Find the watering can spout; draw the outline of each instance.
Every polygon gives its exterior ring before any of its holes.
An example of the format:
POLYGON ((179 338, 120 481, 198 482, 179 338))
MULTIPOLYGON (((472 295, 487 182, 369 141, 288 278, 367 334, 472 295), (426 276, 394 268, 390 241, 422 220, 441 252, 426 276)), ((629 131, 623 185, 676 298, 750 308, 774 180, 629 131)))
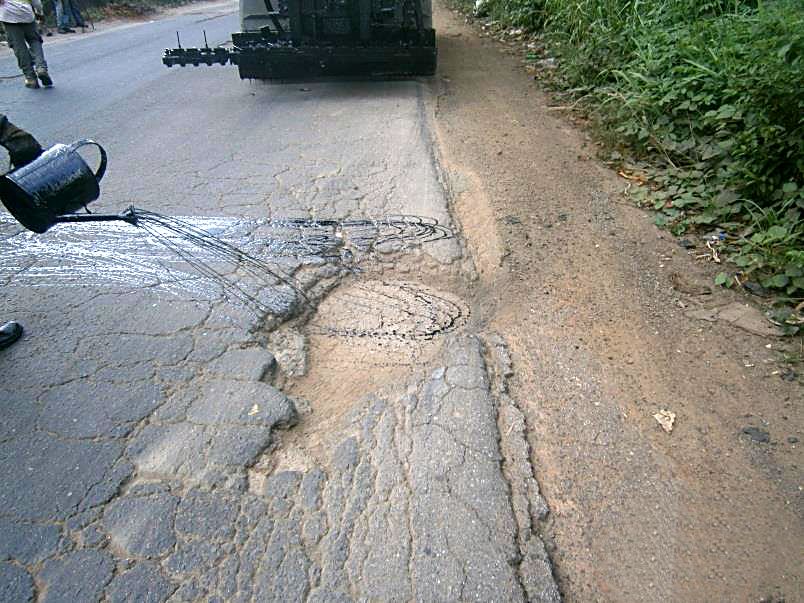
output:
POLYGON ((120 218, 125 221, 132 225, 137 226, 138 220, 135 208, 132 204, 127 209, 120 214, 120 218))
POLYGON ((138 216, 133 205, 122 212, 117 214, 94 214, 90 213, 82 214, 67 214, 55 217, 55 223, 99 222, 118 221, 123 221, 135 226, 138 226, 138 216))

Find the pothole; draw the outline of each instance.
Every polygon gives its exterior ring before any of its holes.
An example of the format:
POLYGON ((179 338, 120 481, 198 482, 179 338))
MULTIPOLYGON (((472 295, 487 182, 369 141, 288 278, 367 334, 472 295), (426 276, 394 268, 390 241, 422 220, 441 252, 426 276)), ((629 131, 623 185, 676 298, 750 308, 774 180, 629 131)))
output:
POLYGON ((457 298, 416 282, 375 280, 366 282, 359 282, 339 288, 320 304, 316 316, 307 327, 310 334, 344 338, 407 342, 427 341, 455 330, 464 325, 469 317, 469 307, 457 298))
POLYGON ((468 305, 454 295, 417 282, 397 280, 374 279, 344 283, 319 304, 316 314, 304 328, 307 358, 305 374, 283 379, 282 388, 291 398, 310 400, 310 408, 292 430, 278 434, 278 449, 291 451, 282 466, 294 467, 306 456, 326 464, 329 452, 349 431, 351 413, 373 393, 406 388, 412 373, 425 366, 441 352, 446 334, 459 330, 467 323, 470 314, 468 305))

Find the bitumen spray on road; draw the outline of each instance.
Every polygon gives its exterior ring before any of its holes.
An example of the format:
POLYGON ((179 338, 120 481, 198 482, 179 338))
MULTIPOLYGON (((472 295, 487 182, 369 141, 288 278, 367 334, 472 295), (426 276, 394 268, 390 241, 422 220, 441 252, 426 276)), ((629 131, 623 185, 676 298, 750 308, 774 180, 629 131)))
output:
MULTIPOLYGON (((152 239, 204 278, 218 285, 224 297, 245 306, 256 313, 270 313, 273 308, 287 306, 288 297, 312 307, 312 303, 293 277, 184 219, 165 215, 132 206, 118 214, 93 214, 86 206, 100 197, 100 180, 106 172, 107 155, 102 146, 91 140, 80 140, 68 145, 57 144, 47 150, 32 162, 0 177, 0 199, 15 219, 30 231, 43 234, 58 223, 125 222, 148 233, 152 239), (90 146, 96 147, 100 154, 99 167, 93 171, 77 150, 90 146), (87 213, 75 213, 83 208, 87 213)), ((315 248, 324 259, 340 261, 341 257, 336 251, 343 247, 345 237, 356 252, 363 254, 379 249, 394 249, 452 238, 454 232, 434 219, 420 216, 401 215, 374 219, 326 220, 292 219, 273 221, 272 226, 303 231, 304 250, 300 249, 297 241, 270 240, 268 244, 270 255, 292 255, 315 248)), ((382 329, 358 329, 329 325, 324 330, 341 336, 410 339, 428 338, 452 329, 466 313, 449 301, 420 290, 375 283, 350 290, 346 304, 362 313, 368 312, 384 317, 382 329), (395 314, 408 317, 416 327, 411 329, 388 319, 395 314)))
POLYGON ((143 229, 157 241, 182 259, 203 276, 217 283, 226 297, 239 302, 257 312, 269 312, 277 299, 266 299, 266 295, 275 298, 282 294, 280 285, 287 287, 301 300, 309 304, 309 299, 292 279, 274 269, 265 262, 183 220, 132 207, 118 214, 92 214, 86 206, 100 197, 100 182, 107 168, 107 154, 104 148, 95 141, 85 139, 66 145, 57 143, 31 162, 0 177, 0 199, 15 219, 27 229, 42 234, 58 223, 99 222, 123 221, 143 229), (93 171, 77 150, 89 146, 95 146, 100 154, 99 167, 93 171), (258 297, 241 284, 243 277, 263 293, 258 297), (222 264, 227 270, 214 267, 203 259, 202 255, 222 264), (240 273, 237 280, 231 275, 235 269, 240 273), (82 208, 86 210, 85 214, 74 213, 82 208))
POLYGON ((238 302, 256 312, 269 312, 276 305, 271 303, 281 292, 276 286, 282 285, 292 290, 301 301, 312 306, 309 299, 292 277, 283 274, 266 262, 215 236, 181 219, 131 207, 128 211, 135 216, 134 224, 149 233, 154 239, 181 258, 199 273, 220 286, 225 297, 238 302), (240 272, 241 276, 236 279, 233 274, 209 263, 202 255, 240 272), (242 283, 242 275, 262 292, 259 296, 250 292, 242 283))

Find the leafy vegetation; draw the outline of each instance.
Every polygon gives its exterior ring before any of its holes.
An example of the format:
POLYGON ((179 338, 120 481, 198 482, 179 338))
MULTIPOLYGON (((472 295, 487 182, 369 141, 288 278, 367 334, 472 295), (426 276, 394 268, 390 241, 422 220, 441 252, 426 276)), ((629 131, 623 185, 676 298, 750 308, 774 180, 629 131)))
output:
POLYGON ((656 208, 658 223, 679 234, 690 230, 721 233, 721 249, 737 266, 721 283, 753 281, 790 303, 804 299, 804 59, 804 2, 792 0, 489 0, 483 9, 503 26, 522 27, 540 35, 550 55, 559 60, 555 83, 582 101, 614 156, 639 175, 645 186, 635 187, 637 199, 656 208))
MULTIPOLYGON (((85 19, 92 23, 109 18, 133 18, 144 17, 155 12, 160 8, 178 6, 191 2, 193 0, 78 0, 76 3, 85 19)), ((43 1, 48 26, 52 28, 56 27, 53 2, 43 1)))

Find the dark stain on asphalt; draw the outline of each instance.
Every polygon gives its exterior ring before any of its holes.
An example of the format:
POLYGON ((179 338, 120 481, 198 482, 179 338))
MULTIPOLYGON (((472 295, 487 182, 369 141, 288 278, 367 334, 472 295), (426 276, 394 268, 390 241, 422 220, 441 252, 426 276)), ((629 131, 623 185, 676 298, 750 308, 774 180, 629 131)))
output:
POLYGON ((420 283, 385 281, 370 281, 349 286, 333 294, 332 302, 335 307, 321 318, 313 321, 310 326, 312 333, 336 337, 407 341, 426 341, 453 331, 465 324, 469 316, 469 309, 466 305, 420 283))
POLYGON ((334 251, 348 244, 360 252, 365 253, 375 250, 401 248, 454 238, 454 232, 433 218, 411 215, 399 215, 373 219, 328 220, 306 219, 282 219, 270 221, 267 226, 280 230, 297 231, 299 236, 291 237, 289 232, 282 236, 266 241, 271 255, 286 256, 313 255, 328 258, 339 257, 334 251))

